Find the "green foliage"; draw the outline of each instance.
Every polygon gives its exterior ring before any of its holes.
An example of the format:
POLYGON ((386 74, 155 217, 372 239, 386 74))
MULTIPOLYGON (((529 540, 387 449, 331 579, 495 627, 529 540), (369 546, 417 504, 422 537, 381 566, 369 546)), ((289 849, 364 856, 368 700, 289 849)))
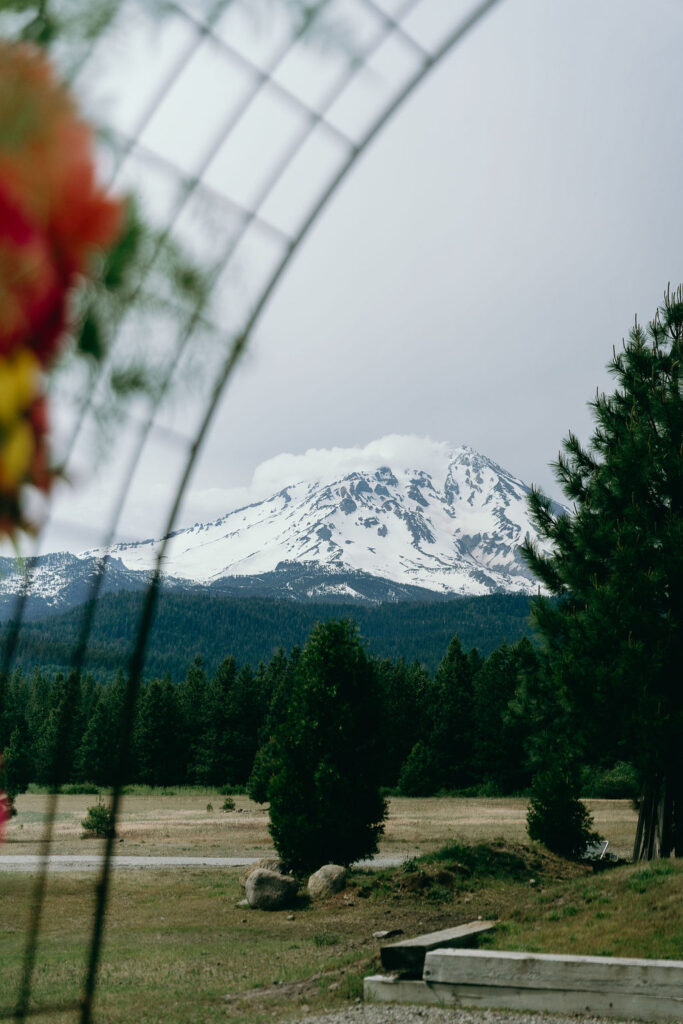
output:
POLYGON ((68 783, 62 786, 60 792, 66 795, 100 795, 100 788, 94 782, 82 782, 68 783))
POLYGON ((637 322, 621 352, 615 352, 608 366, 618 385, 612 395, 599 394, 591 404, 596 427, 587 448, 571 433, 555 466, 557 478, 574 506, 572 515, 555 515, 548 497, 532 492, 529 509, 541 536, 551 542, 552 552, 546 556, 528 542, 524 552, 530 566, 551 591, 563 599, 554 604, 540 597, 534 604, 534 617, 545 639, 547 671, 558 700, 566 704, 567 735, 589 752, 632 762, 648 796, 641 848, 649 856, 683 849, 679 822, 683 819, 683 689, 679 683, 683 655, 683 383, 680 376, 683 341, 683 290, 666 294, 664 305, 645 331, 637 322))
POLYGON ((558 765, 549 770, 538 772, 533 781, 527 821, 527 825, 530 838, 539 842, 558 855, 570 858, 578 858, 588 844, 601 838, 592 829, 592 819, 585 806, 576 797, 577 783, 570 773, 558 765))
MULTIPOLYGON (((403 766, 421 736, 425 734, 427 721, 426 704, 431 682, 429 675, 423 667, 417 663, 407 665, 401 657, 396 663, 387 658, 377 665, 382 714, 381 730, 383 738, 382 749, 382 785, 391 787, 399 785, 402 791, 408 792, 399 780, 403 775, 403 766)), ((406 782, 410 789, 414 789, 414 782, 406 782)))
POLYGON ((235 802, 232 796, 226 796, 221 807, 221 811, 227 812, 231 811, 235 809, 235 802))
POLYGON ((114 823, 112 809, 101 801, 88 807, 86 817, 80 821, 86 837, 98 837, 107 838, 113 833, 114 827, 114 823))
POLYGON ((422 795, 441 790, 452 790, 468 786, 473 780, 473 740, 474 734, 473 679, 482 662, 475 649, 465 655, 457 635, 451 640, 446 654, 439 664, 434 679, 425 689, 425 740, 417 743, 412 749, 399 777, 399 787, 402 792, 422 795))
POLYGON ((247 791, 250 799, 258 803, 266 803, 269 799, 270 784, 277 771, 279 765, 277 744, 274 736, 270 736, 257 752, 247 784, 247 791))
POLYGON ((13 798, 27 789, 33 773, 33 762, 28 740, 23 730, 18 725, 12 733, 8 745, 3 752, 2 765, 3 783, 0 787, 13 798))
POLYGON ((401 795, 418 797, 433 795, 439 788, 440 778, 437 759, 428 744, 418 741, 412 749, 401 769, 398 781, 397 789, 401 795))
POLYGON ((347 620, 322 623, 315 627, 296 664, 289 713, 275 733, 278 766, 269 786, 271 833, 280 856, 295 871, 315 870, 326 862, 349 864, 376 851, 387 808, 379 790, 380 764, 377 749, 377 734, 380 714, 378 690, 373 667, 366 654, 356 628, 347 620))
POLYGON ((153 786, 167 786, 182 780, 186 757, 181 728, 181 722, 176 691, 169 679, 161 681, 153 680, 142 692, 135 728, 135 752, 138 780, 153 786))
POLYGON ((627 762, 619 761, 609 768, 590 766, 584 767, 581 772, 580 783, 581 796, 597 799, 630 799, 635 802, 641 791, 640 781, 633 765, 627 762))
MULTIPOLYGON (((189 653, 201 652, 208 673, 215 673, 228 653, 241 665, 270 659, 276 646, 288 651, 304 643, 316 622, 348 617, 357 622, 372 654, 396 662, 402 658, 406 666, 399 673, 410 684, 415 665, 433 675, 456 632, 465 650, 475 646, 486 657, 507 638, 511 644, 529 632, 530 599, 522 595, 495 595, 419 603, 387 603, 377 606, 340 605, 201 594, 181 594, 162 590, 146 651, 147 679, 169 677, 177 683, 186 677, 189 653)), ((106 594, 98 601, 85 666, 101 677, 113 677, 129 656, 129 642, 141 610, 142 593, 106 594)), ((23 623, 16 654, 26 673, 35 667, 63 672, 69 664, 84 612, 79 606, 70 611, 23 623)), ((401 764, 419 735, 402 748, 401 764)), ((0 643, 8 626, 0 626, 0 643)), ((416 677, 414 685, 424 685, 416 677)))

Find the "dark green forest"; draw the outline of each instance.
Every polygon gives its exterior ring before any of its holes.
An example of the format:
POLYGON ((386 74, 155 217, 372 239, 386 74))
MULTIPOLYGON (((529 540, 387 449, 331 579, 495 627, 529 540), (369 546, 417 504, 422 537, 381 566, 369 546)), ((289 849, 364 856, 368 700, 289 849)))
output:
MULTIPOLYGON (((466 649, 456 636, 451 638, 433 674, 418 662, 366 655, 381 710, 373 739, 381 785, 407 795, 427 795, 442 792, 474 792, 491 795, 521 792, 527 788, 535 765, 528 755, 528 739, 536 727, 532 705, 525 704, 522 682, 533 690, 541 665, 536 649, 526 637, 511 645, 504 642, 485 657, 474 648, 466 649)), ((161 786, 200 785, 247 789, 254 799, 267 801, 273 770, 273 741, 292 712, 290 698, 296 681, 301 650, 296 646, 253 664, 228 655, 211 671, 200 655, 194 656, 177 684, 168 675, 148 678, 138 694, 126 781, 161 786)), ((89 783, 105 787, 115 779, 127 684, 122 670, 112 679, 89 672, 52 672, 37 667, 27 672, 18 667, 8 680, 0 732, 7 789, 16 794, 33 782, 50 786, 89 783)), ((601 764, 590 769, 585 781, 594 788, 598 775, 607 794, 633 789, 633 779, 624 766, 609 774, 619 755, 618 745, 604 749, 601 764)))
MULTIPOLYGON (((214 674, 225 657, 231 654, 239 664, 268 661, 280 647, 286 650, 303 645, 316 622, 349 617, 357 622, 373 656, 418 663, 434 673, 450 641, 456 632, 466 648, 476 647, 485 657, 505 640, 510 644, 531 633, 529 598, 521 595, 494 595, 437 602, 384 604, 373 606, 319 604, 267 599, 188 595, 161 593, 146 651, 146 678, 169 678, 176 683, 184 679, 191 656, 200 655, 209 674, 214 674)), ((131 650, 143 599, 142 593, 121 593, 102 597, 98 603, 84 668, 101 678, 113 678, 120 667, 125 666, 131 650)), ((83 615, 82 606, 65 613, 21 625, 16 661, 26 673, 38 666, 44 670, 68 672, 83 615)), ((6 623, 0 630, 0 646, 9 627, 6 623)))

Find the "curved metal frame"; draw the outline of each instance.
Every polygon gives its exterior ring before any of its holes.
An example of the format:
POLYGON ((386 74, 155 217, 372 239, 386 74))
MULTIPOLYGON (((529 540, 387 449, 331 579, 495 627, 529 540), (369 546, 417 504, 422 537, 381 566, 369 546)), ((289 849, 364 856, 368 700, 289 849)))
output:
MULTIPOLYGON (((128 759, 135 705, 144 666, 145 649, 157 600, 164 556, 188 482, 223 392, 280 280, 317 219, 349 172, 393 115, 432 70, 501 0, 482 0, 432 54, 424 50, 399 25, 409 10, 420 5, 421 0, 405 0, 395 18, 388 15, 371 0, 360 1, 383 19, 385 29, 363 55, 366 62, 372 52, 396 31, 420 50, 421 65, 378 116, 357 145, 345 138, 349 154, 297 231, 268 280, 240 333, 234 337, 187 455, 180 483, 177 487, 139 619, 130 666, 121 730, 118 769, 110 805, 116 821, 128 759)), ((201 308, 194 308, 181 334, 158 395, 143 425, 106 532, 104 549, 89 596, 96 599, 100 591, 106 562, 106 551, 112 543, 133 475, 154 422, 159 403, 167 391, 178 364, 202 315, 201 308)), ((318 110, 308 110, 309 123, 278 162, 215 270, 216 278, 228 264, 238 244, 289 165, 359 69, 357 65, 343 76, 318 110)), ((77 1004, 59 1006, 60 1010, 80 1009, 82 1024, 90 1024, 108 898, 114 838, 112 833, 107 840, 103 869, 98 885, 89 960, 82 1000, 77 1004)), ((53 1012, 56 1007, 29 1008, 32 979, 46 887, 48 867, 46 859, 37 877, 18 1002, 11 1010, 0 1010, 0 1019, 13 1017, 17 1020, 45 1012, 53 1012)), ((292 35, 267 71, 260 72, 255 88, 219 132, 201 168, 174 211, 165 235, 171 232, 208 165, 283 60, 299 40, 301 33, 292 35)), ((191 22, 198 34, 174 64, 173 69, 139 121, 135 136, 139 136, 152 116, 165 91, 185 67, 205 37, 212 34, 212 23, 200 23, 176 4, 177 11, 191 22)), ((13 626, 6 640, 0 685, 11 667, 30 585, 30 562, 13 626)), ((87 605, 73 659, 73 670, 80 672, 86 654, 94 611, 93 599, 87 605)), ((42 851, 47 854, 51 845, 58 793, 50 797, 42 851)), ((137 138, 126 141, 121 161, 136 147, 137 138)), ((71 442, 73 446, 87 411, 84 406, 71 442)))

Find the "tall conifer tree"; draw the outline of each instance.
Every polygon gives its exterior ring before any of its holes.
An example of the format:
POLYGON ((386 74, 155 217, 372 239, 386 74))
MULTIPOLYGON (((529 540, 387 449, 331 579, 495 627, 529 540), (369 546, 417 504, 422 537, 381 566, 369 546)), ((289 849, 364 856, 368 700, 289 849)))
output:
POLYGON ((646 330, 637 324, 620 352, 615 351, 608 367, 618 383, 613 395, 599 394, 591 404, 596 427, 586 448, 570 433, 555 466, 556 476, 574 507, 571 515, 554 515, 549 498, 538 492, 532 494, 529 507, 540 535, 552 543, 552 553, 544 556, 531 542, 525 545, 525 555, 533 571, 560 600, 554 603, 539 597, 533 614, 546 642, 546 655, 556 691, 567 701, 571 719, 588 751, 607 745, 625 759, 634 761, 641 778, 643 795, 634 854, 636 859, 683 853, 683 691, 681 672, 683 661, 683 401, 681 367, 683 340, 683 290, 666 293, 664 304, 646 330))
POLYGON ((296 665, 288 713, 275 735, 277 768, 269 784, 271 831, 277 851, 292 868, 301 871, 316 869, 330 861, 347 865, 376 851, 387 807, 379 791, 380 759, 378 736, 380 713, 376 676, 355 627, 347 620, 331 621, 315 626, 296 665))

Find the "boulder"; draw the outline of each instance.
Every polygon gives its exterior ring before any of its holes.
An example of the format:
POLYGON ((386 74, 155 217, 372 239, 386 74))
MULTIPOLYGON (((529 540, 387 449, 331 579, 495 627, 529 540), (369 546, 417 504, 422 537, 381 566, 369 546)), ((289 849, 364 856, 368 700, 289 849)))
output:
POLYGON ((347 871, 345 867, 334 864, 326 864, 309 877, 307 888, 310 897, 314 899, 326 898, 344 889, 346 885, 347 871))
POLYGON ((287 874, 283 860, 276 858, 263 858, 253 862, 246 867, 240 878, 240 884, 244 888, 249 877, 255 870, 263 868, 281 874, 287 874))
POLYGON ((247 901, 252 908, 264 910, 276 910, 288 908, 294 903, 297 894, 298 884, 295 878, 264 868, 256 868, 248 877, 245 888, 247 901))

